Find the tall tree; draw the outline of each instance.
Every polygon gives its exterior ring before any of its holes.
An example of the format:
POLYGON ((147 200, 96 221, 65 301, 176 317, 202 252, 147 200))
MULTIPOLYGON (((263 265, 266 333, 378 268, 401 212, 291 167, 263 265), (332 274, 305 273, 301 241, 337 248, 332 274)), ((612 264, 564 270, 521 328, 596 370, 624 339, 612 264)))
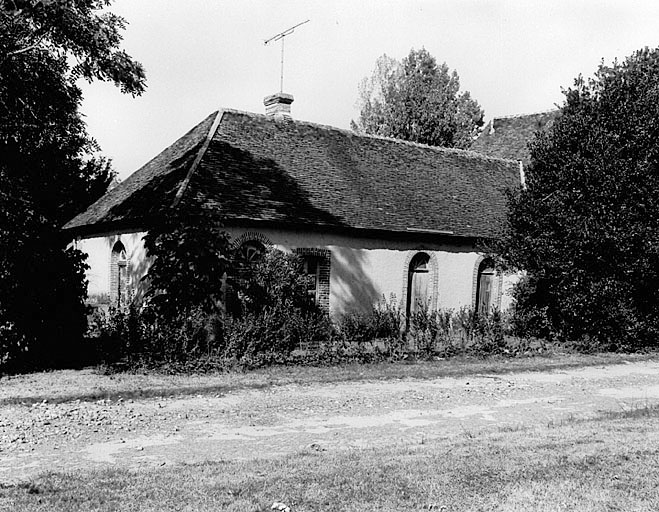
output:
POLYGON ((468 148, 483 124, 483 112, 478 103, 472 99, 469 92, 461 92, 457 71, 450 71, 446 63, 438 65, 436 59, 424 48, 412 51, 400 62, 385 55, 378 58, 372 75, 363 79, 359 87, 359 104, 360 115, 357 121, 351 121, 351 128, 357 132, 390 137, 444 147, 468 148))
POLYGON ((497 248, 503 261, 510 267, 527 271, 531 277, 532 290, 525 290, 526 301, 545 309, 555 331, 567 338, 593 338, 615 344, 657 343, 659 325, 659 49, 636 51, 624 61, 607 66, 602 63, 592 79, 577 78, 573 87, 564 91, 565 99, 560 115, 549 131, 538 135, 531 145, 531 163, 526 175, 527 188, 511 193, 507 229, 497 248))
POLYGON ((119 48, 125 20, 103 10, 111 2, 103 0, 1 0, 0 6, 0 268, 0 361, 23 356, 36 364, 48 365, 67 355, 66 344, 79 338, 85 327, 84 299, 86 288, 84 277, 84 256, 78 251, 66 248, 68 241, 60 233, 61 225, 103 194, 113 174, 108 161, 91 156, 99 147, 87 133, 79 109, 82 100, 81 91, 76 84, 79 79, 112 81, 125 92, 135 95, 145 90, 145 76, 142 67, 119 48))

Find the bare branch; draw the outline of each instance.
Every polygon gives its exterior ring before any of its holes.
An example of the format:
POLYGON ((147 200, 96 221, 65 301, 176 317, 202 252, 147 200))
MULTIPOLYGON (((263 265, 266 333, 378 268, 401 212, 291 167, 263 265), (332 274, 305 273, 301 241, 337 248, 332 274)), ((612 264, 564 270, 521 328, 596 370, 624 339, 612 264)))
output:
POLYGON ((39 48, 42 42, 42 38, 40 40, 33 44, 27 47, 12 51, 7 53, 7 57, 9 57, 20 54, 28 52, 36 49, 39 48))

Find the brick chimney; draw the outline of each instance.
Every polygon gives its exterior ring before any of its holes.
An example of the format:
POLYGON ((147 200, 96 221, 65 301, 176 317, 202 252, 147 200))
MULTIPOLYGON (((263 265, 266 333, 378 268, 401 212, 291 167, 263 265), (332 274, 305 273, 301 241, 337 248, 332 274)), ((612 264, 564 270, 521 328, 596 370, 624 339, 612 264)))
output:
POLYGON ((275 116, 279 117, 280 116, 291 118, 291 104, 294 100, 293 96, 286 93, 280 92, 275 94, 265 97, 263 101, 265 106, 265 111, 266 115, 274 117, 275 116))

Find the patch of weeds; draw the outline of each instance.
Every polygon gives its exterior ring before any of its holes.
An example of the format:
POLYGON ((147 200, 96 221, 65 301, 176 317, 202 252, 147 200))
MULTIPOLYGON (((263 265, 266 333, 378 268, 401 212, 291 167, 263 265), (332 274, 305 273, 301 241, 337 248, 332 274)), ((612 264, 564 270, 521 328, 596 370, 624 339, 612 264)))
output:
POLYGON ((599 417, 611 420, 618 419, 626 419, 649 418, 659 417, 659 403, 652 404, 647 402, 642 404, 635 403, 630 408, 626 409, 621 404, 621 410, 613 411, 605 411, 600 414, 599 417))
POLYGON ((521 424, 509 425, 505 425, 499 426, 497 430, 501 433, 508 433, 524 431, 524 430, 528 430, 528 427, 520 423, 521 424))
POLYGON ((56 494, 59 490, 50 480, 46 479, 38 482, 34 481, 30 481, 24 482, 19 483, 14 486, 7 486, 6 489, 15 488, 20 489, 29 495, 39 495, 43 496, 56 494))

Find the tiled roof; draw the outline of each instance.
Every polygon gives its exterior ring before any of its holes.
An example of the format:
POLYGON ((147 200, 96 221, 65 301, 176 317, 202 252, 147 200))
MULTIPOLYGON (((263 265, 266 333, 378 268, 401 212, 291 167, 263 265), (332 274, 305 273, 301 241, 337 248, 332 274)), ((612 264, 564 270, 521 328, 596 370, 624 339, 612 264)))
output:
POLYGON ((494 118, 485 128, 471 146, 470 150, 489 156, 521 161, 528 163, 530 157, 528 143, 537 132, 549 127, 558 114, 558 109, 547 112, 498 118, 494 118))
POLYGON ((178 203, 177 192, 183 199, 197 197, 208 207, 222 208, 227 225, 265 223, 274 226, 322 229, 388 231, 413 233, 424 232, 469 237, 493 236, 505 214, 505 189, 519 185, 518 167, 515 162, 485 157, 472 152, 438 148, 390 139, 358 135, 348 131, 310 123, 230 110, 224 110, 213 114, 67 224, 64 229, 86 235, 114 229, 146 228, 150 219, 165 214, 178 203))

